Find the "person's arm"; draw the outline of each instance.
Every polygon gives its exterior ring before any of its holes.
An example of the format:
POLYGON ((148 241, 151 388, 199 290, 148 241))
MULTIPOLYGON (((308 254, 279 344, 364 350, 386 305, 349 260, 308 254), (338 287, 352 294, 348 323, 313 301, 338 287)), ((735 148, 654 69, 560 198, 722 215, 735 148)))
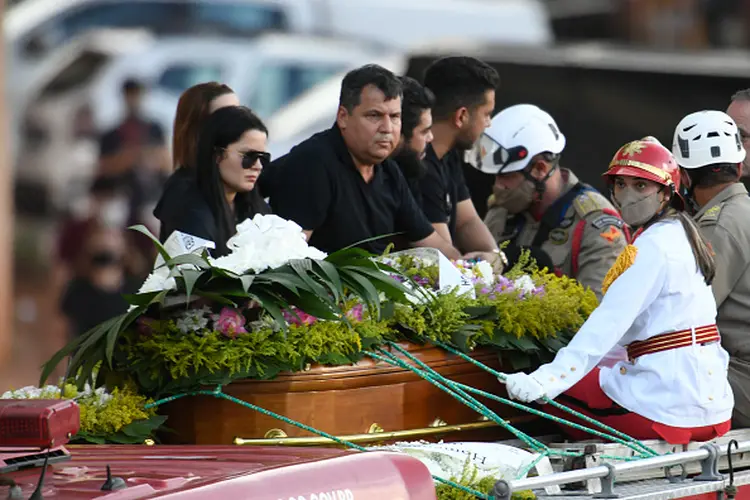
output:
POLYGON ((597 365, 618 343, 632 325, 636 318, 643 313, 658 296, 666 278, 666 266, 665 257, 654 241, 641 239, 636 246, 638 250, 634 263, 621 274, 611 285, 598 308, 594 311, 568 345, 560 350, 553 361, 542 366, 529 376, 543 387, 547 397, 554 398, 577 383, 597 365))
POLYGON ((464 252, 490 252, 497 249, 497 244, 488 228, 480 218, 471 199, 467 198, 457 204, 456 221, 456 241, 453 243, 464 252))
POLYGON ((747 267, 742 247, 735 237, 724 227, 714 222, 700 226, 701 235, 709 242, 714 253, 716 271, 712 284, 712 289, 718 309, 729 295, 742 275, 742 270, 747 267))
POLYGON ((617 216, 596 212, 587 216, 584 221, 586 225, 583 230, 577 260, 578 264, 577 271, 573 277, 585 287, 590 288, 596 295, 599 301, 602 297, 602 283, 605 276, 627 244, 626 238, 621 228, 624 222, 617 216))
POLYGON ((451 245, 435 231, 433 230, 429 236, 420 240, 411 242, 412 247, 418 247, 435 248, 445 255, 447 259, 454 260, 461 259, 462 256, 460 252, 451 245))
POLYGON ((438 236, 444 239, 449 245, 453 246, 452 238, 447 224, 449 215, 446 203, 446 198, 447 194, 444 189, 438 170, 441 166, 434 163, 430 160, 424 160, 427 167, 425 175, 419 179, 418 183, 421 196, 421 209, 427 219, 432 225, 438 236))

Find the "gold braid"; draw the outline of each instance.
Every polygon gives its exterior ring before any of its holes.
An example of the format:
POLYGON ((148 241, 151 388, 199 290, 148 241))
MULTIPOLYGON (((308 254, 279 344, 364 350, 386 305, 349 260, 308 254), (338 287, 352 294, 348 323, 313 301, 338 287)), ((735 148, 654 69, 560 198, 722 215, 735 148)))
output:
POLYGON ((602 283, 602 293, 605 294, 614 281, 630 267, 634 263, 637 253, 637 248, 633 245, 627 245, 623 250, 607 273, 602 283))

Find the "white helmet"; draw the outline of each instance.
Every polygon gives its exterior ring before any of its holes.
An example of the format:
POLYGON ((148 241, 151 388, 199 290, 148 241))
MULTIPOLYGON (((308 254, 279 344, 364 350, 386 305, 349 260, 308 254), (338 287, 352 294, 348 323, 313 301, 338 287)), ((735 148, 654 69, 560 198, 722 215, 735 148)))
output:
POLYGON ((566 143, 566 139, 551 116, 537 106, 529 104, 519 104, 504 109, 493 118, 491 123, 475 146, 467 155, 467 161, 480 171, 491 174, 503 174, 524 170, 533 156, 546 152, 557 154, 562 152, 566 143))
POLYGON ((675 130, 672 148, 673 154, 678 164, 685 169, 695 169, 710 165, 725 163, 735 164, 742 162, 745 158, 745 153, 737 126, 730 116, 720 111, 708 110, 689 114, 680 121, 675 130))

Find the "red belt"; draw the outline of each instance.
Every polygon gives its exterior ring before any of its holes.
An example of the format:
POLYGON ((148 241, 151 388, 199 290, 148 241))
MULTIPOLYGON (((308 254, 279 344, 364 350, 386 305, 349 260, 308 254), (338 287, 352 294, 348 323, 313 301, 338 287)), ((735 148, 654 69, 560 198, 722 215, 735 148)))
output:
POLYGON ((694 336, 692 328, 658 335, 642 341, 635 341, 626 346, 628 356, 631 361, 645 355, 693 345, 694 343, 699 345, 706 344, 721 340, 716 324, 694 328, 694 336))

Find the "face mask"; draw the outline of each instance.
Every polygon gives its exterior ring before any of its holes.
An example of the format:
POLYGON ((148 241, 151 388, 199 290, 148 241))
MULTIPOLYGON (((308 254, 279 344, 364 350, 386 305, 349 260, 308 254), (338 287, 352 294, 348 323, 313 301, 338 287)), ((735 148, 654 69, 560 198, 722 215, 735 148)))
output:
POLYGON ((532 203, 535 191, 534 186, 531 182, 524 180, 519 186, 513 189, 495 189, 494 191, 496 204, 506 209, 511 214, 518 214, 528 209, 532 203))
POLYGON ((661 202, 659 199, 659 191, 643 197, 629 189, 625 189, 619 196, 619 199, 613 199, 620 210, 623 220, 629 225, 635 227, 640 227, 654 217, 661 207, 661 202))

